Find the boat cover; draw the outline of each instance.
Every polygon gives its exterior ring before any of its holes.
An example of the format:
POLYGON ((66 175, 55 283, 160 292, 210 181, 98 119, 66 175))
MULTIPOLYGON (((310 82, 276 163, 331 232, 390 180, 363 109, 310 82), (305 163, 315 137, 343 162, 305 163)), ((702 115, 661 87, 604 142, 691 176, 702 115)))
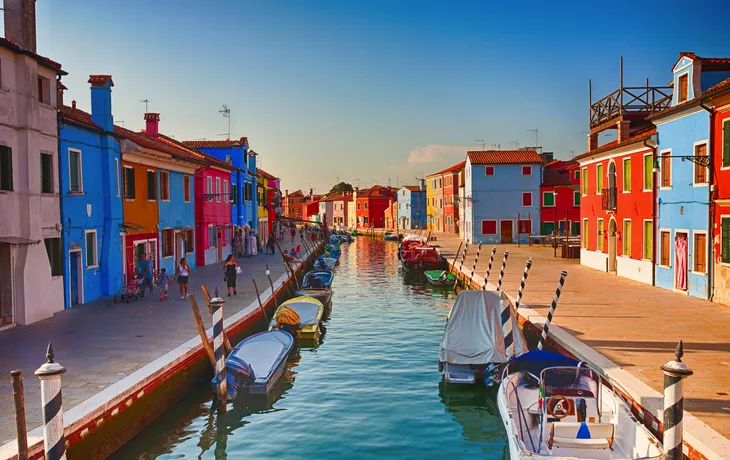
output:
POLYGON ((283 358, 287 355, 293 344, 293 338, 289 333, 279 330, 258 333, 245 339, 239 344, 233 348, 228 358, 230 367, 230 361, 242 361, 250 366, 253 370, 256 380, 267 380, 271 374, 283 358))
POLYGON ((557 353, 541 350, 532 350, 516 358, 510 363, 509 368, 510 373, 525 371, 539 377, 544 369, 552 367, 574 367, 578 365, 579 361, 557 353))
POLYGON ((284 306, 276 312, 275 318, 275 322, 279 324, 285 324, 293 326, 300 324, 300 317, 294 309, 284 306))
POLYGON ((331 270, 315 270, 307 273, 302 281, 302 289, 324 289, 331 286, 332 280, 334 275, 331 270))
POLYGON ((405 236, 404 235, 403 241, 417 241, 422 242, 425 240, 421 236, 413 234, 409 234, 405 236))
POLYGON ((483 365, 491 363, 506 363, 508 359, 505 353, 503 333, 501 319, 501 302, 507 302, 512 313, 511 318, 515 347, 515 355, 519 356, 528 351, 527 344, 520 330, 510 300, 502 293, 497 291, 467 290, 461 292, 452 308, 441 344, 438 361, 456 364, 468 364, 483 365))
POLYGON ((322 303, 312 297, 302 296, 290 300, 284 303, 281 308, 288 307, 295 311, 299 315, 300 319, 299 325, 302 327, 317 323, 321 318, 321 313, 323 309, 322 303))

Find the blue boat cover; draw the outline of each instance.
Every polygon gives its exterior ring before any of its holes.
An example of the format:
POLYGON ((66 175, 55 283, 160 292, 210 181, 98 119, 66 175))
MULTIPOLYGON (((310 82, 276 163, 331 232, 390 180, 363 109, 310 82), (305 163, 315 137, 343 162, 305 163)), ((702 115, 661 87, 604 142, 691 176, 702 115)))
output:
POLYGON ((323 289, 330 286, 334 275, 331 270, 314 270, 316 271, 311 271, 306 274, 302 282, 302 289, 323 289))
POLYGON ((510 372, 526 371, 534 375, 539 376, 544 369, 552 367, 574 367, 578 365, 579 361, 557 353, 541 350, 534 350, 517 357, 510 361, 509 366, 510 372))

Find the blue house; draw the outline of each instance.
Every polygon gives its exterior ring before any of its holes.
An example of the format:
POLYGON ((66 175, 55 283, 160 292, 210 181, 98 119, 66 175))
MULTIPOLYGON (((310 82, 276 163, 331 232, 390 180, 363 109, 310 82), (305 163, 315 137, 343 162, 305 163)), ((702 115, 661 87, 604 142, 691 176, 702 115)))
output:
POLYGON ((111 98, 112 77, 107 75, 93 75, 88 79, 91 86, 91 114, 77 109, 75 100, 71 107, 60 105, 59 118, 59 191, 61 198, 61 216, 64 274, 64 304, 66 308, 116 294, 123 288, 123 270, 122 247, 123 220, 119 141, 114 132, 111 98))
POLYGON ((398 190, 398 226, 403 229, 418 229, 426 227, 426 198, 425 183, 420 186, 405 186, 398 190))
POLYGON ((490 244, 522 242, 528 244, 529 234, 538 234, 540 222, 540 190, 542 171, 542 157, 533 150, 500 151, 468 151, 465 169, 464 212, 464 229, 462 238, 473 243, 486 243, 490 244))
POLYGON ((710 148, 710 112, 702 106, 702 93, 730 76, 730 66, 723 60, 701 58, 691 53, 681 53, 673 68, 673 95, 670 107, 648 118, 657 126, 657 158, 654 171, 658 171, 657 184, 657 195, 655 284, 660 287, 685 292, 689 295, 701 298, 709 298, 709 272, 711 265, 711 232, 709 228, 710 174, 708 169, 710 148))

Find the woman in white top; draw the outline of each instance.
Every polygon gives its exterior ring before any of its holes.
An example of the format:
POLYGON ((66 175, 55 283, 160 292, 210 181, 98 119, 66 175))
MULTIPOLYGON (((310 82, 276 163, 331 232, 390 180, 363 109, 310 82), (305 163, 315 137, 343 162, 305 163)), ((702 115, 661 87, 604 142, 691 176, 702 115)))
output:
POLYGON ((176 270, 176 278, 180 288, 181 300, 185 299, 188 295, 188 284, 190 268, 186 260, 186 258, 182 258, 179 263, 176 270))

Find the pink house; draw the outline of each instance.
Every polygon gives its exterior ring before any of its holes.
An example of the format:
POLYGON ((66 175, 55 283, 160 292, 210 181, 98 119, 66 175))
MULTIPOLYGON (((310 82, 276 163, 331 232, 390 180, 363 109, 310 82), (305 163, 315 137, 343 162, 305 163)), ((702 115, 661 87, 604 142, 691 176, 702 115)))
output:
POLYGON ((207 265, 223 261, 225 257, 232 253, 231 242, 231 221, 230 184, 231 172, 235 169, 223 162, 217 161, 196 172, 194 183, 195 198, 196 236, 197 258, 196 262, 198 266, 207 265))
POLYGON ((333 227, 336 228, 342 227, 343 228, 347 227, 348 217, 348 204, 353 198, 351 192, 345 192, 345 195, 338 195, 333 198, 333 227))

